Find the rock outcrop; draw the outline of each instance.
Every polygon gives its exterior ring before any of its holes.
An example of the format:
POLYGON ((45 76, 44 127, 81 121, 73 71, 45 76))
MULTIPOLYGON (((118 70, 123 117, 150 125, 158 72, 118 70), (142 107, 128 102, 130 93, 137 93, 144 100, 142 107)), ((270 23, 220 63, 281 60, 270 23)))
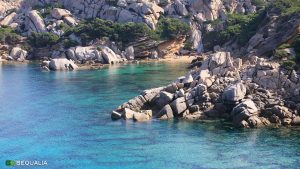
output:
POLYGON ((122 59, 120 55, 115 54, 115 52, 109 48, 105 46, 101 48, 102 57, 103 57, 105 63, 108 64, 112 64, 119 63, 125 60, 123 59, 122 59))
POLYGON ((29 31, 32 32, 47 32, 45 24, 43 18, 42 18, 37 10, 33 10, 29 12, 28 11, 27 17, 27 21, 26 26, 27 26, 29 31))
POLYGON ((51 61, 49 63, 49 69, 52 70, 56 71, 57 70, 70 70, 70 71, 78 69, 78 66, 71 60, 69 60, 65 58, 58 58, 56 59, 51 59, 51 61))
MULTIPOLYGON (((110 48, 106 46, 100 46, 102 45, 99 46, 91 46, 81 47, 83 46, 72 47, 67 50, 66 53, 67 58, 81 63, 84 62, 88 61, 92 61, 97 63, 108 64, 112 64, 124 62, 127 59, 117 54, 110 48)), ((132 53, 127 53, 127 56, 131 55, 135 55, 132 53)))
POLYGON ((254 58, 242 61, 240 58, 233 58, 229 52, 217 52, 195 62, 202 62, 196 66, 185 76, 179 78, 169 85, 158 88, 147 90, 138 96, 118 107, 115 111, 124 114, 124 109, 128 108, 137 112, 151 109, 153 114, 152 118, 165 119, 180 118, 188 120, 200 120, 221 118, 231 121, 234 126, 239 127, 250 127, 255 128, 273 124, 278 125, 300 125, 299 121, 300 117, 298 113, 300 96, 300 85, 298 76, 291 77, 286 71, 275 63, 267 60, 254 58), (277 72, 280 76, 276 76, 273 72, 277 72), (276 82, 276 86, 272 84, 276 82))

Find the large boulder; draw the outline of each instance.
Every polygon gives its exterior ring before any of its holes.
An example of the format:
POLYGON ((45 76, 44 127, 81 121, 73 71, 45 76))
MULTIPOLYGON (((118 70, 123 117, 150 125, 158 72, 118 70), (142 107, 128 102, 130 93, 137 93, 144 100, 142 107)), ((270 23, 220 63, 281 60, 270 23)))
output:
POLYGON ((212 70, 219 67, 223 67, 232 66, 231 56, 230 52, 217 52, 213 54, 209 60, 208 66, 210 70, 212 70))
POLYGON ((15 47, 11 50, 10 55, 10 56, 14 59, 18 61, 24 61, 26 59, 27 55, 27 51, 22 49, 19 47, 15 47))
POLYGON ((134 113, 133 115, 133 119, 138 122, 142 122, 149 121, 151 118, 148 114, 144 113, 134 113))
POLYGON ((160 107, 162 107, 169 103, 173 100, 174 96, 174 94, 164 91, 162 91, 161 93, 160 91, 159 97, 156 101, 156 104, 160 107))
POLYGON ((228 103, 235 103, 241 100, 245 97, 246 93, 246 86, 240 82, 235 84, 234 84, 228 87, 224 90, 223 95, 222 97, 225 102, 228 103))
POLYGON ((44 22, 42 17, 40 15, 38 11, 37 10, 33 10, 28 13, 28 17, 27 22, 28 20, 27 26, 28 26, 30 31, 35 32, 47 32, 47 30, 44 22))
POLYGON ((76 46, 78 47, 73 47, 67 50, 66 53, 68 59, 83 61, 83 60, 87 61, 88 60, 96 60, 102 63, 104 63, 104 59, 103 59, 100 51, 98 51, 96 47, 92 46, 83 47, 81 46, 76 46))
POLYGON ((160 111, 157 116, 158 118, 163 119, 170 119, 174 117, 172 108, 170 108, 172 107, 168 104, 164 106, 160 111))
POLYGON ((235 116, 239 114, 243 114, 248 117, 250 117, 257 114, 258 113, 258 109, 253 101, 249 99, 245 100, 233 108, 232 112, 231 113, 232 116, 235 116))
POLYGON ((128 60, 133 60, 135 57, 134 53, 134 49, 133 46, 130 46, 126 48, 124 54, 128 60))
POLYGON ((61 19, 67 16, 70 16, 71 14, 71 12, 65 9, 58 8, 54 8, 51 12, 52 17, 56 18, 57 19, 61 19))
POLYGON ((192 43, 194 49, 196 49, 197 53, 199 53, 203 52, 203 48, 202 37, 201 31, 196 28, 196 26, 193 26, 192 29, 191 35, 191 39, 190 39, 192 43))
POLYGON ((75 18, 71 16, 66 16, 65 15, 64 20, 68 25, 73 26, 77 25, 77 22, 75 18))
POLYGON ((117 63, 122 62, 122 58, 118 55, 113 52, 109 47, 104 46, 104 47, 101 48, 101 52, 104 60, 106 64, 113 64, 117 63))
POLYGON ((173 114, 176 116, 178 116, 182 113, 187 109, 187 105, 184 97, 179 97, 181 98, 178 98, 171 103, 171 107, 173 111, 173 114))
POLYGON ((51 59, 50 63, 49 64, 49 69, 52 70, 74 70, 78 69, 78 66, 71 60, 69 60, 65 58, 59 58, 55 59, 51 59))
POLYGON ((188 12, 185 6, 185 4, 183 4, 181 0, 175 0, 174 3, 174 7, 176 11, 179 15, 184 16, 188 15, 188 12))
POLYGON ((136 112, 128 108, 126 108, 125 107, 123 116, 125 120, 132 119, 134 114, 138 112, 136 112))
POLYGON ((0 21, 0 25, 8 25, 12 23, 17 14, 14 12, 12 12, 12 13, 8 15, 3 19, 0 21))
POLYGON ((206 20, 211 20, 220 19, 218 18, 224 19, 225 9, 223 5, 223 1, 219 0, 212 0, 208 1, 204 0, 192 0, 194 1, 190 1, 190 8, 194 9, 194 11, 198 13, 203 15, 203 19, 206 20))

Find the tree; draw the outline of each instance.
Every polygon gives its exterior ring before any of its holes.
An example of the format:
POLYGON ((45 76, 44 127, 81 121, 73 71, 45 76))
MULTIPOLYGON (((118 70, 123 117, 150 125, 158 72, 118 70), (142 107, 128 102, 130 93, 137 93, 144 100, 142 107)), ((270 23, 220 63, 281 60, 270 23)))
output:
POLYGON ((178 19, 172 18, 163 18, 159 20, 157 27, 156 34, 158 34, 161 39, 167 39, 167 40, 171 39, 175 39, 183 35, 187 35, 190 30, 190 28, 188 24, 178 19))
POLYGON ((45 47, 49 45, 53 45, 58 43, 60 41, 60 37, 58 35, 51 33, 45 32, 47 33, 39 33, 33 32, 28 38, 30 44, 35 47, 45 47))

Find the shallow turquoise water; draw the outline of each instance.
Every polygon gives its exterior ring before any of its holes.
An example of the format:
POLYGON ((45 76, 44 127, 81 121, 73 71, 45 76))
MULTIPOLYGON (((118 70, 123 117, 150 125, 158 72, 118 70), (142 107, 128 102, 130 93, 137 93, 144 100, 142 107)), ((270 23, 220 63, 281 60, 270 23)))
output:
POLYGON ((47 160, 48 166, 39 168, 61 169, 65 168, 80 169, 111 168, 135 168, 140 169, 179 168, 300 168, 300 128, 293 128, 242 130, 224 128, 220 122, 203 123, 178 121, 153 121, 145 123, 138 123, 121 121, 111 122, 110 117, 110 111, 137 94, 144 89, 165 85, 180 75, 185 74, 185 65, 156 63, 147 64, 114 66, 95 71, 59 72, 41 72, 37 65, 1 65, 0 71, 0 168, 10 168, 5 166, 5 160, 47 160))

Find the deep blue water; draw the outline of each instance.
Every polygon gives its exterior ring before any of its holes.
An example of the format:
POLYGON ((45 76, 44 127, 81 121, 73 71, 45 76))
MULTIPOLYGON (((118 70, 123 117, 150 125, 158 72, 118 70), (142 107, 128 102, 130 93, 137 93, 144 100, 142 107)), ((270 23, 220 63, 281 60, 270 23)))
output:
POLYGON ((300 168, 300 128, 260 129, 249 129, 241 130, 225 127, 219 122, 208 122, 204 123, 179 121, 153 121, 145 123, 137 123, 130 121, 110 121, 110 111, 147 88, 165 85, 186 72, 185 65, 156 63, 151 64, 127 65, 122 65, 90 71, 64 72, 41 72, 37 65, 0 65, 0 168, 12 168, 5 166, 5 160, 47 160, 48 166, 34 168, 68 169, 123 168, 149 169, 168 168, 172 169, 179 168, 279 168, 300 168))

